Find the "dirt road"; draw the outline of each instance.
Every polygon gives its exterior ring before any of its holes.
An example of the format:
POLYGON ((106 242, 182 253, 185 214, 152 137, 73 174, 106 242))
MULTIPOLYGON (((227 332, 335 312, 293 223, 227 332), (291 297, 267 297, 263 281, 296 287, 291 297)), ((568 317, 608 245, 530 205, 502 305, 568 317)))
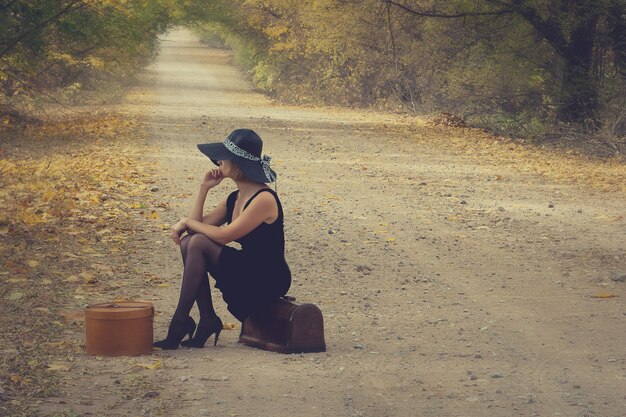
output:
MULTIPOLYGON (((238 330, 223 332, 218 347, 157 353, 144 359, 76 358, 83 375, 67 378, 69 393, 89 392, 96 400, 81 407, 81 401, 70 401, 75 412, 99 415, 256 416, 626 416, 626 284, 619 278, 626 273, 625 192, 609 193, 540 176, 514 162, 499 163, 445 145, 445 131, 392 115, 337 109, 314 109, 279 106, 254 91, 232 64, 230 52, 203 46, 187 31, 168 34, 158 61, 147 70, 143 83, 127 99, 124 110, 145 122, 158 167, 155 199, 164 202, 163 222, 172 222, 185 214, 209 161, 195 149, 196 143, 222 140, 235 127, 249 127, 261 134, 279 177, 278 187, 286 212, 287 259, 295 277, 290 294, 302 302, 316 303, 324 313, 328 352, 315 354, 281 355, 238 345, 238 330)), ((170 287, 136 288, 136 297, 152 300, 160 313, 155 321, 155 338, 163 337, 177 298, 181 267, 178 251, 162 229, 148 231, 128 255, 131 263, 162 278, 170 287)), ((209 205, 224 197, 233 187, 225 182, 209 193, 209 205)), ((217 312, 228 322, 236 322, 227 312, 218 292, 213 290, 217 312)))

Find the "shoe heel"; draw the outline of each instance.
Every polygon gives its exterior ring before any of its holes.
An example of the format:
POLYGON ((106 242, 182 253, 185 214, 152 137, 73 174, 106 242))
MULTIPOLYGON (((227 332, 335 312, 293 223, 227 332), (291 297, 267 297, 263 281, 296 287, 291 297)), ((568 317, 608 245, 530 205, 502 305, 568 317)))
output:
POLYGON ((221 328, 219 329, 215 332, 214 347, 217 345, 218 339, 222 329, 221 328))
POLYGON ((204 324, 198 324, 195 334, 193 338, 180 344, 183 346, 197 348, 202 348, 211 335, 215 334, 214 346, 216 346, 219 334, 223 328, 223 323, 217 316, 210 325, 206 326, 204 324))
POLYGON ((188 333, 191 338, 196 326, 195 321, 189 316, 184 322, 180 322, 172 320, 169 325, 168 332, 166 339, 161 340, 153 343, 153 346, 165 350, 173 350, 178 348, 184 338, 188 333))

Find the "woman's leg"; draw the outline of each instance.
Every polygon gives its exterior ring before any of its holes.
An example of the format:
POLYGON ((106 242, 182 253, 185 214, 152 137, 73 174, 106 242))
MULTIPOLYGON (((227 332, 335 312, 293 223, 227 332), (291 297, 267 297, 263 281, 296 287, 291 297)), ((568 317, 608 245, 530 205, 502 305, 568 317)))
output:
MULTIPOLYGON (((202 294, 208 288, 209 292, 210 288, 208 284, 208 276, 206 276, 206 279, 202 280, 201 289, 197 292, 195 300, 199 310, 201 317, 207 310, 210 311, 213 309, 212 304, 210 304, 210 292, 209 294, 209 302, 210 306, 207 308, 206 296, 202 294)), ((188 234, 181 239, 180 246, 183 264, 184 267, 187 256, 187 252, 188 246, 190 242, 192 234, 188 234)), ((182 293, 182 287, 181 290, 182 293)))
MULTIPOLYGON (((199 311, 201 322, 213 319, 216 315, 212 304, 211 295, 211 291, 208 278, 205 273, 205 279, 202 280, 199 290, 197 291, 195 300, 199 311)), ((180 248, 184 266, 186 262, 187 252, 190 241, 193 234, 187 234, 181 241, 180 248)), ((208 259, 211 263, 210 267, 213 267, 217 265, 217 261, 219 257, 219 253, 217 253, 217 257, 214 259, 208 259)))
POLYGON ((211 291, 208 276, 205 276, 205 279, 202 280, 201 284, 196 296, 196 302, 200 317, 199 324, 207 321, 213 319, 216 315, 212 302, 211 291))
POLYGON ((216 316, 215 312, 212 305, 210 289, 207 276, 207 270, 211 269, 217 264, 222 248, 222 246, 214 242, 204 235, 200 234, 195 234, 189 237, 185 237, 181 242, 181 249, 184 264, 183 281, 177 308, 174 314, 173 321, 182 321, 186 320, 192 307, 194 302, 197 302, 200 313, 200 321, 210 320, 216 316))
POLYGON ((180 248, 182 257, 183 265, 184 266, 187 254, 187 249, 192 235, 188 234, 181 239, 180 244, 180 248))

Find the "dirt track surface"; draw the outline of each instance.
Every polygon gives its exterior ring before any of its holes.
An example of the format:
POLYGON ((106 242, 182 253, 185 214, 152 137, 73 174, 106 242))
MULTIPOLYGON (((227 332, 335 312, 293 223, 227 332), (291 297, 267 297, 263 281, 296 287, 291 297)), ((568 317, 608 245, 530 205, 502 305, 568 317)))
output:
MULTIPOLYGON (((165 203, 161 217, 166 224, 186 215, 202 175, 212 164, 194 147, 199 142, 220 141, 234 128, 249 127, 260 133, 279 177, 278 188, 286 213, 287 259, 295 277, 290 294, 302 302, 316 303, 324 313, 327 348, 325 353, 282 355, 238 345, 238 330, 223 332, 218 345, 196 350, 158 351, 144 358, 76 358, 75 368, 84 372, 65 378, 74 412, 97 415, 256 416, 626 416, 626 283, 618 281, 626 272, 626 224, 624 218, 624 191, 602 192, 583 186, 568 185, 518 169, 513 163, 496 165, 428 140, 415 140, 438 134, 436 129, 416 128, 408 138, 405 122, 396 116, 340 109, 313 109, 279 106, 254 91, 232 64, 230 52, 202 46, 188 31, 168 34, 158 61, 146 71, 142 84, 128 97, 124 110, 145 123, 158 167, 155 198, 165 203)), ((163 338, 177 299, 182 265, 176 248, 163 229, 156 228, 137 241, 128 256, 141 270, 156 274, 171 286, 136 289, 136 297, 154 301, 158 314, 155 321, 155 338, 163 338)), ((234 189, 225 181, 207 197, 208 208, 234 189)), ((216 309, 224 321, 234 323, 217 290, 212 290, 216 309)), ((49 413, 60 407, 45 403, 49 413)))

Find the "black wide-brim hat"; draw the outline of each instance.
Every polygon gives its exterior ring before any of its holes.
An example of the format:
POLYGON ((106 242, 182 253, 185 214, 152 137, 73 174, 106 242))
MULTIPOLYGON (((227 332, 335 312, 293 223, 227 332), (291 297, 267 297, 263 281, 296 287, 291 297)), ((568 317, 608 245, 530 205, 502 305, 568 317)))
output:
POLYGON ((211 159, 212 162, 217 165, 217 161, 224 160, 228 160, 233 161, 249 180, 260 183, 275 182, 277 175, 270 167, 270 157, 266 155, 262 156, 263 143, 260 137, 253 131, 249 129, 236 129, 221 143, 198 144, 197 146, 200 151, 211 159))

